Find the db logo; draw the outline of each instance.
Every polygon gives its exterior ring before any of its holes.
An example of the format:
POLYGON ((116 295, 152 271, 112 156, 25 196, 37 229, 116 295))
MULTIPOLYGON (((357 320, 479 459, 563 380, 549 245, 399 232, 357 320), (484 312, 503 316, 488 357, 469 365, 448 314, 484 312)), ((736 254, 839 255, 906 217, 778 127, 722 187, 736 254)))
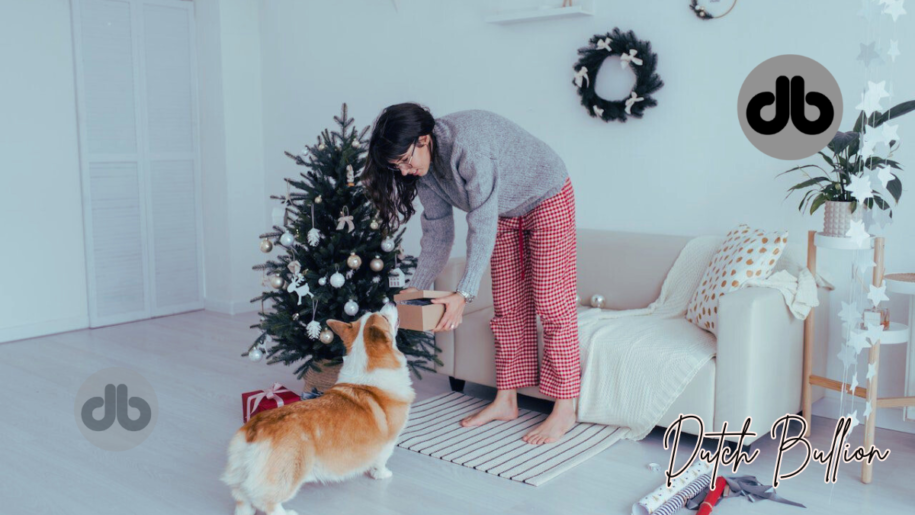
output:
POLYGON ((128 387, 123 384, 118 385, 109 384, 105 385, 105 397, 92 397, 84 403, 81 412, 82 419, 87 428, 93 431, 105 431, 112 426, 116 417, 120 426, 129 431, 138 431, 143 429, 151 422, 152 412, 150 405, 143 399, 138 397, 128 398, 128 387), (135 420, 128 416, 128 406, 136 408, 139 412, 139 417, 135 420), (94 419, 93 410, 104 406, 104 413, 101 419, 94 419))
POLYGON ((78 390, 74 404, 74 413, 78 429, 88 441, 100 448, 112 451, 122 451, 130 449, 142 443, 154 429, 158 415, 158 404, 157 397, 150 383, 136 371, 127 368, 117 367, 98 371, 87 379, 78 390))
POLYGON ((842 95, 837 83, 828 70, 814 60, 798 55, 783 55, 769 59, 755 68, 743 83, 738 96, 738 116, 742 130, 753 145, 761 151, 773 157, 790 160, 801 159, 811 156, 826 146, 838 129, 842 115, 842 95))

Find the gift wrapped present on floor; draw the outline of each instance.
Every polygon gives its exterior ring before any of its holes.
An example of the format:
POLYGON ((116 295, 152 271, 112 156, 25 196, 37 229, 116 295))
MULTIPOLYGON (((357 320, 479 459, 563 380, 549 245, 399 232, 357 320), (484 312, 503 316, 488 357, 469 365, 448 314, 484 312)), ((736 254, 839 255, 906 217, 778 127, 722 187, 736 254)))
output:
POLYGON ((293 403, 301 400, 300 395, 293 392, 278 383, 274 383, 274 385, 268 389, 242 393, 244 423, 257 413, 293 403))

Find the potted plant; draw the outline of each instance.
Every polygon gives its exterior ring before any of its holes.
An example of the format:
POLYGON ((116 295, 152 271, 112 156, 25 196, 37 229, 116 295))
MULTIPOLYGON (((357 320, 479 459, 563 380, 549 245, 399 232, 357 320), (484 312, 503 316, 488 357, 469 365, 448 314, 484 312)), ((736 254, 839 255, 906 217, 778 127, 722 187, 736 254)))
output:
MULTIPOLYGON (((849 190, 853 177, 863 178, 868 175, 875 177, 871 171, 878 170, 885 173, 884 168, 901 170, 900 164, 890 158, 898 147, 898 140, 887 141, 889 152, 886 158, 872 155, 865 158, 861 151, 862 145, 868 138, 863 136, 865 127, 877 128, 889 120, 899 117, 915 109, 915 101, 907 101, 892 107, 884 113, 875 110, 869 117, 861 112, 852 131, 838 132, 827 146, 830 155, 823 151, 818 152, 828 166, 829 171, 817 164, 809 164, 795 167, 778 175, 799 171, 807 178, 788 189, 788 196, 797 191, 806 190, 798 207, 801 213, 808 211, 811 215, 821 206, 825 205, 824 232, 827 236, 845 237, 852 221, 862 220, 863 214, 857 207, 858 201, 849 190), (813 167, 822 173, 812 175, 807 171, 813 167)), ((891 178, 884 187, 882 181, 871 181, 872 196, 863 202, 868 209, 874 209, 875 204, 880 210, 891 210, 887 194, 898 204, 902 191, 901 181, 895 173, 890 173, 891 178)))

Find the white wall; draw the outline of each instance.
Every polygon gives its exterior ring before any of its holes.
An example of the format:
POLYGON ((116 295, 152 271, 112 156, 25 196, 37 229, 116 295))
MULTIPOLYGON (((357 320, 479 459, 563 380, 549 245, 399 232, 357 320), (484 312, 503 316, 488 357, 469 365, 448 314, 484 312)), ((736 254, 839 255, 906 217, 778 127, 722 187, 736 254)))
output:
MULTIPOLYGON (((865 36, 864 21, 855 15, 861 4, 854 0, 740 2, 725 19, 705 22, 690 13, 685 2, 646 0, 638 2, 598 1, 596 17, 501 26, 484 23, 483 16, 495 7, 516 7, 539 2, 436 1, 398 0, 399 13, 392 2, 361 0, 313 2, 275 0, 262 4, 262 27, 265 168, 268 192, 282 193, 282 178, 298 172, 282 151, 296 151, 330 123, 344 101, 360 126, 370 124, 384 106, 407 100, 427 104, 436 116, 467 108, 489 109, 514 120, 551 145, 564 158, 576 189, 578 224, 583 227, 671 234, 722 234, 741 222, 765 228, 788 228, 794 253, 804 259, 807 230, 821 229, 822 211, 802 217, 796 209, 799 197, 782 202, 787 188, 798 181, 775 175, 797 164, 773 159, 756 150, 742 134, 736 114, 737 94, 744 79, 755 66, 776 54, 799 53, 819 61, 836 76, 845 97, 844 131, 852 126, 865 69, 855 60, 865 36), (577 53, 593 34, 608 32, 616 26, 651 41, 665 85, 656 95, 659 104, 639 120, 608 124, 588 116, 570 82, 577 53)), ((896 212, 897 223, 888 232, 887 272, 915 270, 915 241, 908 237, 915 229, 914 199, 909 192, 896 212)), ((898 30, 901 54, 894 70, 895 102, 915 98, 915 39, 907 36, 913 20, 901 17, 898 30)), ((883 379, 880 396, 902 394, 904 347, 886 345, 882 350, 883 379)), ((840 283, 847 283, 848 255, 821 250, 820 271, 840 283)), ((915 167, 915 152, 905 138, 915 138, 915 114, 899 121, 903 145, 896 157, 904 164, 915 167)), ((419 223, 414 219, 405 239, 407 251, 418 255, 419 223)), ((894 297, 891 306, 894 321, 906 318, 907 299, 894 297)), ((459 215, 455 256, 464 253, 466 226, 459 215)), ((836 304, 848 294, 843 286, 833 296, 836 304)), ((834 362, 839 348, 834 341, 829 358, 834 362)), ((884 28, 892 30, 890 18, 883 15, 884 28)), ((887 64, 875 72, 890 74, 887 64)), ((889 35, 881 36, 884 49, 889 35)))
POLYGON ((88 310, 81 199, 70 6, 68 0, 33 0, 26 2, 5 2, 0 9, 0 61, 3 65, 0 89, 0 250, 0 342, 88 326, 88 310))

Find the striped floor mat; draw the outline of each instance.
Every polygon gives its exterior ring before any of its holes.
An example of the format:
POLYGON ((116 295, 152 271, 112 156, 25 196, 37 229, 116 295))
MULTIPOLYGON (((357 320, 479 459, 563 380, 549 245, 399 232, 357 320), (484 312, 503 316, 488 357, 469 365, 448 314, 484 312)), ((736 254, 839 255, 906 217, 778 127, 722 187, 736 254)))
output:
POLYGON ((459 425, 459 420, 485 407, 491 401, 452 392, 418 402, 412 407, 408 424, 397 441, 399 447, 516 481, 538 486, 592 457, 620 440, 626 430, 618 427, 578 422, 560 442, 537 446, 526 443, 520 439, 525 433, 545 419, 547 414, 520 409, 518 418, 512 421, 495 421, 476 428, 464 428, 459 425))

